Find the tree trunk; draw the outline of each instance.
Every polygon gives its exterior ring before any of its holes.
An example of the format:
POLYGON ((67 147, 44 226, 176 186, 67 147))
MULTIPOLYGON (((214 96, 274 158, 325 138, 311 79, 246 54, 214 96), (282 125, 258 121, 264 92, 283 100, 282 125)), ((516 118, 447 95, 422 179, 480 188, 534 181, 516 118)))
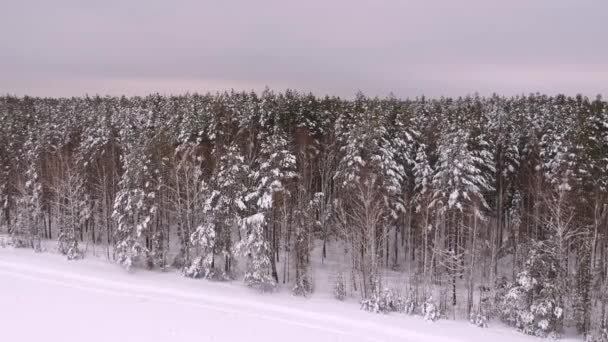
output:
POLYGON ((469 267, 469 284, 468 295, 467 316, 470 318, 472 311, 474 288, 474 272, 476 264, 475 261, 475 251, 477 231, 477 217, 474 213, 473 218, 473 229, 472 233, 471 242, 469 248, 471 255, 471 259, 469 267))

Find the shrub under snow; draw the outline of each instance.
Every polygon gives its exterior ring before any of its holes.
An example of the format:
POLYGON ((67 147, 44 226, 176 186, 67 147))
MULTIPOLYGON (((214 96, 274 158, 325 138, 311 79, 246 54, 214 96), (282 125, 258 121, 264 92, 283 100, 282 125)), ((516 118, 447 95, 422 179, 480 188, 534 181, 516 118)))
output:
POLYGON ((497 305, 499 309, 499 315, 504 322, 527 334, 543 337, 552 336, 559 336, 562 327, 563 315, 562 301, 559 281, 556 270, 557 263, 550 255, 541 253, 536 249, 531 250, 523 271, 517 275, 515 283, 505 283, 497 294, 497 305))
POLYGON ((361 301, 361 308, 364 310, 377 313, 403 312, 405 307, 405 302, 401 296, 396 290, 385 289, 381 291, 376 291, 370 297, 365 299, 361 301))
POLYGON ((470 319, 471 324, 481 328, 487 328, 488 326, 488 320, 487 316, 480 313, 472 313, 470 319))
POLYGON ((432 297, 427 298, 423 304, 422 307, 422 313, 425 320, 426 321, 434 322, 440 319, 441 315, 439 310, 435 302, 432 297))
POLYGON ((342 272, 339 272, 336 278, 333 288, 333 294, 335 298, 341 301, 345 299, 346 295, 346 288, 344 276, 342 272))

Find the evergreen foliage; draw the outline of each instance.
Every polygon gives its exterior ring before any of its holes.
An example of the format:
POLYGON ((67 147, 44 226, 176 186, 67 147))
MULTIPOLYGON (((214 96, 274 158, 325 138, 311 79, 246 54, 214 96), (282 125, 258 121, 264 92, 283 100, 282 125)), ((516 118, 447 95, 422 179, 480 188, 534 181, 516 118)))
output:
POLYGON ((178 267, 186 276, 226 280, 242 276, 247 285, 267 291, 285 283, 296 295, 309 296, 316 287, 313 247, 323 247, 319 262, 324 263, 333 250, 344 254, 332 258, 344 260, 334 286, 334 296, 342 301, 348 295, 359 296, 365 309, 376 312, 402 311, 421 314, 431 322, 441 317, 468 319, 480 327, 495 316, 529 335, 558 336, 569 326, 574 326, 591 341, 606 341, 608 256, 608 104, 600 98, 541 95, 410 99, 356 97, 351 100, 286 91, 278 94, 266 89, 262 94, 233 92, 174 96, 57 98, 0 97, 0 228, 13 246, 40 249, 42 239, 58 240, 58 250, 72 260, 83 256, 83 246, 105 246, 107 257, 129 269, 178 267), (406 300, 393 291, 386 270, 402 274, 408 291, 406 300))

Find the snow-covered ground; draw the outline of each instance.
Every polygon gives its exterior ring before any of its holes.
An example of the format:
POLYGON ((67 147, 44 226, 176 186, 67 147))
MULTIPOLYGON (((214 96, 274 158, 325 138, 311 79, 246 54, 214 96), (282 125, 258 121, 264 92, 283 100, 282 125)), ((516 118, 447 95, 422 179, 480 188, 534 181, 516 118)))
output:
POLYGON ((164 273, 142 270, 129 273, 117 266, 100 259, 91 258, 78 261, 68 261, 56 254, 37 254, 27 249, 0 248, 0 341, 86 341, 90 342, 123 341, 169 342, 188 341, 274 341, 279 340, 299 342, 344 341, 433 341, 492 341, 540 341, 503 327, 477 328, 464 322, 444 321, 429 323, 419 318, 399 314, 385 315, 368 313, 360 310, 355 302, 341 304, 328 296, 321 295, 306 299, 292 296, 286 291, 269 294, 262 294, 246 288, 240 282, 220 283, 183 278, 173 272, 164 273))

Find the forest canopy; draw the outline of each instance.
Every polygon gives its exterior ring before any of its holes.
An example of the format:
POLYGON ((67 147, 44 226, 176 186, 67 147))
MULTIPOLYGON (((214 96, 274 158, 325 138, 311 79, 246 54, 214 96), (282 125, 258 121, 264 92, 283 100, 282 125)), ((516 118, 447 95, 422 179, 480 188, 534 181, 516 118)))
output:
POLYGON ((318 244, 326 257, 328 245, 341 245, 350 267, 336 271, 336 296, 340 299, 348 286, 369 310, 394 310, 383 275, 386 268, 406 274, 412 293, 406 295, 408 303, 423 311, 435 306, 442 316, 472 318, 480 324, 494 316, 526 333, 542 336, 559 336, 570 321, 580 332, 597 341, 607 341, 608 261, 608 103, 599 98, 540 95, 410 99, 357 97, 350 99, 265 90, 262 94, 232 92, 202 95, 127 97, 47 98, 0 96, 0 231, 8 233, 14 246, 39 249, 42 239, 57 239, 59 252, 74 260, 82 257, 85 242, 107 247, 107 257, 127 268, 177 268, 190 277, 224 280, 236 278, 237 260, 245 260, 242 279, 250 286, 268 291, 281 282, 289 283, 295 294, 309 295, 314 289, 310 251, 318 244))

